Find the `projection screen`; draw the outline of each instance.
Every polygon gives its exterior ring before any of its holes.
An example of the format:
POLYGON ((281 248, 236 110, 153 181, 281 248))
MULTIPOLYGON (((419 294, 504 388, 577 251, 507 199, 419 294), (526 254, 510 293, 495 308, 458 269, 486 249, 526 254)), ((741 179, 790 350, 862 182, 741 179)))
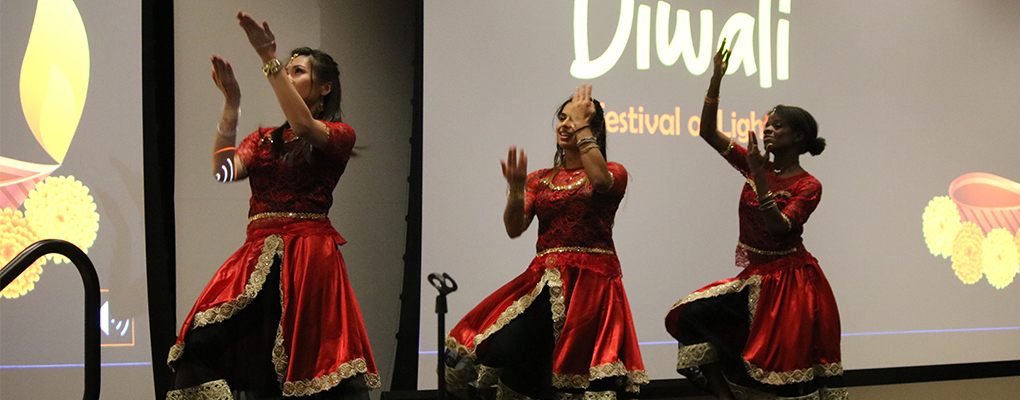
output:
MULTIPOLYGON (((818 258, 836 294, 841 314, 843 362, 846 370, 1020 359, 1020 314, 1013 309, 1020 299, 1020 283, 1016 283, 1020 190, 1016 148, 1020 141, 1010 126, 1020 104, 1020 79, 1014 66, 1020 63, 1020 28, 1014 23, 1020 4, 998 1, 812 1, 774 0, 710 1, 538 1, 425 3, 422 273, 447 272, 461 285, 449 298, 448 329, 483 298, 525 270, 535 253, 536 223, 520 239, 508 240, 502 224, 506 187, 498 162, 514 144, 529 155, 529 170, 552 167, 554 110, 580 83, 594 84, 593 96, 604 103, 608 128, 608 158, 625 166, 631 177, 617 217, 614 237, 646 367, 652 379, 676 379, 676 344, 663 328, 663 316, 678 299, 710 282, 736 275, 737 197, 745 180, 699 138, 701 104, 710 79, 711 56, 725 37, 734 53, 723 81, 718 129, 746 145, 748 132, 760 130, 762 116, 776 104, 801 105, 814 115, 829 146, 819 157, 802 156, 802 165, 822 182, 825 195, 804 229, 805 246, 818 258)), ((435 388, 436 316, 432 313, 436 291, 422 280, 419 388, 435 388)))
MULTIPOLYGON (((1 1, 0 6, 0 231, 0 265, 4 265, 26 246, 40 239, 57 238, 70 241, 85 250, 97 268, 101 288, 100 333, 102 349, 104 396, 132 398, 152 391, 143 217, 141 8, 138 3, 120 1, 88 2, 65 0, 1 1)), ((83 291, 80 276, 68 260, 58 256, 40 259, 0 294, 0 398, 69 398, 82 395, 83 353, 83 291)))

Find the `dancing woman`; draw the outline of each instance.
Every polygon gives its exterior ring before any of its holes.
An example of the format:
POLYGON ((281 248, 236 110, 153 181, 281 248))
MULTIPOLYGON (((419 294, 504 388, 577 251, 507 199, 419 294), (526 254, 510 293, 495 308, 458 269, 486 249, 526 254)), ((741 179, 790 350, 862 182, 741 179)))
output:
POLYGON ((168 364, 175 369, 175 388, 167 399, 232 399, 231 389, 249 398, 267 399, 306 396, 319 399, 350 398, 368 399, 367 390, 380 386, 360 311, 348 278, 339 246, 345 243, 327 218, 333 191, 350 158, 356 135, 350 126, 340 122, 340 83, 337 65, 327 53, 305 47, 294 50, 285 66, 277 57, 275 39, 267 23, 258 24, 250 15, 239 11, 237 18, 263 63, 263 69, 287 120, 281 127, 260 129, 246 137, 234 151, 241 95, 230 64, 216 55, 212 58, 214 82, 226 97, 214 144, 213 171, 218 180, 225 182, 247 178, 252 190, 246 241, 217 271, 196 302, 168 356, 168 364))
POLYGON ((700 136, 746 178, 739 202, 739 240, 736 252, 736 264, 744 270, 735 277, 710 284, 677 302, 666 317, 666 328, 679 342, 678 371, 720 399, 753 398, 840 399, 848 397, 842 383, 839 316, 832 291, 816 260, 802 245, 803 226, 820 200, 822 184, 800 166, 799 157, 802 153, 820 154, 826 145, 824 139, 817 137, 817 124, 811 115, 802 108, 778 105, 768 113, 763 131, 764 153, 759 150, 755 133, 751 131, 747 150, 715 129, 720 83, 727 68, 730 52, 725 49, 725 39, 714 59, 714 71, 702 113, 700 136))
POLYGON ((515 238, 522 234, 537 215, 539 222, 537 254, 526 271, 485 299, 462 319, 448 335, 447 382, 455 392, 471 383, 476 387, 498 384, 497 397, 505 399, 600 398, 632 397, 648 380, 641 359, 612 237, 615 214, 626 190, 627 173, 621 164, 605 161, 605 124, 602 107, 590 97, 591 87, 583 85, 557 111, 559 122, 556 127, 557 149, 553 167, 527 174, 527 155, 511 146, 502 168, 509 187, 504 223, 508 236, 515 238))

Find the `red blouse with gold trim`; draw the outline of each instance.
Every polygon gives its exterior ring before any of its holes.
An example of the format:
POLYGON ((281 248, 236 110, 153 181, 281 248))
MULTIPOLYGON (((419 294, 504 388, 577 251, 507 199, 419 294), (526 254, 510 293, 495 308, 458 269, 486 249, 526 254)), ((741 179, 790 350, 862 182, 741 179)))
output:
MULTIPOLYGON (((447 336, 447 347, 463 356, 474 358, 477 350, 484 351, 485 340, 531 306, 551 307, 554 321, 552 334, 557 339, 553 354, 553 385, 558 388, 587 389, 591 380, 620 376, 626 378, 626 390, 635 392, 648 381, 641 358, 629 306, 621 279, 622 275, 612 236, 615 214, 626 190, 627 173, 621 164, 611 162, 606 164, 615 182, 607 193, 596 193, 587 181, 584 169, 544 169, 530 174, 527 180, 525 211, 528 216, 537 216, 539 224, 536 256, 526 271, 485 299, 462 319, 447 336), (549 286, 551 304, 531 304, 549 286)), ((485 381, 485 376, 478 376, 479 383, 485 381)))
MULTIPOLYGON (((190 330, 224 321, 239 312, 263 290, 279 290, 282 312, 272 358, 284 396, 304 396, 330 389, 345 379, 356 377, 369 387, 379 387, 380 383, 358 304, 347 277, 345 264, 338 247, 346 242, 335 230, 326 216, 332 203, 332 193, 349 160, 355 139, 351 126, 337 122, 323 122, 328 131, 328 145, 309 152, 292 152, 293 156, 286 160, 273 152, 272 128, 259 129, 243 140, 236 153, 246 168, 252 192, 246 242, 219 269, 199 297, 183 325, 177 342, 171 349, 168 360, 171 365, 186 351, 184 339, 190 330), (281 260, 280 288, 262 287, 276 257, 281 260)), ((285 151, 297 146, 307 146, 287 128, 282 135, 285 151)))
MULTIPOLYGON (((761 212, 747 160, 747 149, 735 144, 722 155, 746 178, 738 206, 740 236, 736 252, 736 265, 745 269, 736 277, 712 283, 680 300, 671 310, 666 318, 666 329, 676 338, 678 334, 677 317, 688 303, 725 294, 748 290, 750 318, 749 337, 742 351, 745 366, 751 377, 762 383, 778 385, 809 381, 815 378, 842 374, 839 318, 835 300, 830 287, 816 260, 804 247, 802 241, 803 226, 820 201, 821 185, 818 180, 806 172, 783 178, 767 172, 767 181, 778 207, 791 226, 790 232, 782 235, 770 234, 761 212)), ((694 367, 717 360, 717 352, 707 343, 686 343, 680 349, 678 369, 694 367)), ((771 170, 771 162, 764 168, 771 170)))

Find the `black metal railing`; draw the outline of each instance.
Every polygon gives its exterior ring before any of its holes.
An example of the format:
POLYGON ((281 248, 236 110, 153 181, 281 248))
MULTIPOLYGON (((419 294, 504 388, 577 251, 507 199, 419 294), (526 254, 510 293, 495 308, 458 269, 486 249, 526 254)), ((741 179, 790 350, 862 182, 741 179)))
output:
POLYGON ((100 302, 99 279, 93 264, 86 254, 76 246, 64 240, 48 239, 34 243, 21 252, 0 271, 0 291, 7 286, 36 260, 50 253, 55 253, 68 257, 78 270, 83 282, 85 303, 84 312, 84 376, 85 380, 83 400, 98 400, 100 393, 101 364, 100 359, 100 327, 99 322, 100 302))

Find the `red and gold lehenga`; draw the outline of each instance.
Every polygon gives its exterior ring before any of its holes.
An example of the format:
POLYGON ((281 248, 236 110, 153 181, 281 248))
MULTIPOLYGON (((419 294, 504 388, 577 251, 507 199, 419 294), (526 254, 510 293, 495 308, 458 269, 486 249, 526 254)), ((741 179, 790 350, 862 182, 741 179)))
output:
MULTIPOLYGON (((192 348, 190 338, 200 331, 221 329, 232 320, 251 319, 262 321, 238 330, 239 334, 217 342, 215 347, 238 347, 229 351, 223 350, 219 357, 230 357, 222 363, 227 382, 235 389, 231 376, 244 381, 253 365, 267 365, 269 384, 284 396, 305 396, 329 390, 339 385, 378 388, 380 384, 359 307, 346 273, 346 267, 338 246, 345 243, 326 216, 332 203, 332 193, 349 160, 355 139, 354 131, 347 124, 326 122, 329 132, 328 145, 305 154, 297 153, 287 161, 273 151, 272 128, 260 129, 243 140, 236 152, 247 170, 252 193, 246 242, 218 270, 199 297, 181 329, 177 342, 170 350, 167 363, 173 368, 192 348), (267 337, 268 345, 258 346, 258 336, 267 337)), ((287 128, 282 135, 284 149, 301 144, 300 140, 287 128)))
POLYGON ((607 193, 596 193, 586 181, 583 169, 545 169, 530 174, 527 180, 525 211, 528 216, 537 216, 539 221, 537 253, 527 270, 482 301, 453 328, 445 340, 448 351, 469 365, 465 368, 447 368, 447 380, 453 390, 470 383, 477 387, 499 384, 497 394, 502 398, 590 398, 593 394, 608 399, 635 393, 648 381, 641 359, 629 306, 621 279, 622 274, 612 238, 615 214, 626 190, 627 172, 619 163, 607 163, 615 182, 607 193), (526 379, 507 380, 510 375, 531 375, 526 379), (508 356, 494 353, 513 353, 508 356))
POLYGON ((712 283, 683 298, 672 307, 665 320, 667 331, 680 342, 677 370, 698 385, 705 383, 698 366, 719 361, 736 395, 749 398, 846 399, 848 394, 840 382, 843 371, 840 352, 840 323, 836 303, 830 287, 816 260, 804 247, 802 241, 803 225, 820 201, 821 183, 806 171, 783 179, 767 171, 769 187, 784 217, 792 228, 784 235, 770 235, 759 208, 753 180, 746 160, 747 150, 731 142, 731 146, 722 156, 747 179, 739 200, 739 240, 736 250, 736 264, 744 270, 735 277, 712 283))

